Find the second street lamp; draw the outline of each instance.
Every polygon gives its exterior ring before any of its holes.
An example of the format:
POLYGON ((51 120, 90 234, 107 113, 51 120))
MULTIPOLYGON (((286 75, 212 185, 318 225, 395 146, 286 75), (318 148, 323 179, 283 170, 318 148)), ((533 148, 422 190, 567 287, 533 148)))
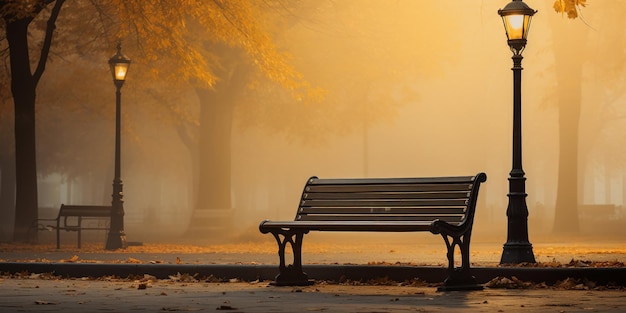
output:
POLYGON ((514 85, 513 92, 513 135, 512 168, 509 179, 509 200, 507 210, 508 225, 507 230, 507 241, 504 245, 500 264, 525 263, 535 263, 532 246, 528 239, 528 211, 526 201, 525 183, 526 179, 522 166, 521 97, 521 73, 522 69, 521 62, 523 58, 521 54, 525 47, 531 20, 536 11, 530 8, 522 0, 513 0, 497 13, 502 17, 508 41, 507 42, 512 52, 514 85))
POLYGON ((127 72, 131 62, 128 58, 121 53, 121 43, 118 43, 117 49, 117 53, 113 56, 108 61, 116 89, 116 119, 115 142, 115 171, 113 183, 112 206, 112 211, 110 224, 110 228, 106 244, 105 249, 109 250, 122 249, 127 246, 124 230, 124 219, 123 196, 123 185, 121 179, 121 162, 120 158, 121 154, 121 88, 125 81, 127 72))

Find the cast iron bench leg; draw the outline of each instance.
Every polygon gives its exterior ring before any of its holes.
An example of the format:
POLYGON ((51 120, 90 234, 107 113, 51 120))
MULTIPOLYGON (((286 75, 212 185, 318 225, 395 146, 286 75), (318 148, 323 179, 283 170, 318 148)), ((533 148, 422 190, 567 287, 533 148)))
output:
POLYGON ((452 235, 441 233, 447 247, 448 269, 448 276, 444 281, 444 285, 438 288, 438 291, 470 290, 481 290, 483 289, 482 285, 477 284, 475 277, 471 275, 470 271, 469 252, 469 244, 470 240, 469 235, 452 235), (462 260, 462 266, 459 268, 455 268, 454 263, 454 253, 456 245, 460 249, 462 260), (449 237, 453 239, 450 243, 449 237))
POLYGON ((302 243, 304 234, 309 233, 306 230, 302 231, 280 230, 282 231, 272 231, 272 234, 276 240, 279 248, 278 252, 280 260, 279 273, 271 284, 278 286, 299 286, 312 285, 314 281, 308 279, 308 275, 302 271, 302 243), (288 243, 291 245, 294 259, 292 264, 286 266, 285 257, 285 249, 288 243))
POLYGON ((431 233, 436 234, 441 234, 446 244, 447 249, 448 267, 448 276, 444 281, 444 285, 438 288, 438 291, 469 290, 482 290, 483 286, 477 283, 475 277, 471 275, 469 257, 469 248, 471 233, 471 224, 469 229, 465 229, 450 225, 440 220, 435 220, 431 225, 431 233), (462 265, 459 269, 454 267, 454 253, 456 245, 459 247, 462 257, 462 265), (451 243, 449 238, 453 238, 451 243))
POLYGON ((77 237, 78 235, 77 242, 77 246, 79 250, 81 248, 82 236, 82 217, 79 216, 78 219, 78 232, 77 237))
POLYGON ((56 239, 57 249, 60 249, 60 218, 57 218, 56 225, 56 239))

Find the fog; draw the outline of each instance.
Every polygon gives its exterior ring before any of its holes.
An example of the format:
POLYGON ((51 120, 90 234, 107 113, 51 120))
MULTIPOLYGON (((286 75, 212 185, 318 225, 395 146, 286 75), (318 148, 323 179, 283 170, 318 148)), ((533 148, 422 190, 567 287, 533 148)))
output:
MULTIPOLYGON (((266 237, 256 228, 262 219, 292 220, 307 177, 405 177, 473 175, 485 171, 488 177, 480 192, 474 231, 475 239, 505 243, 508 181, 512 155, 512 61, 501 20, 496 11, 508 1, 445 1, 342 1, 297 21, 277 38, 278 47, 291 54, 293 63, 311 84, 325 92, 322 100, 298 101, 280 92, 250 93, 234 109, 230 148, 231 208, 218 208, 223 216, 193 239, 197 242, 256 240, 266 237)), ((608 234, 624 239, 624 202, 626 198, 626 151, 621 143, 626 139, 626 125, 621 118, 626 111, 626 32, 621 18, 626 14, 626 1, 589 1, 580 19, 570 20, 554 12, 549 1, 526 1, 537 12, 532 21, 523 63, 522 96, 523 166, 525 170, 530 242, 552 235, 557 191, 559 158, 559 122, 567 113, 559 102, 563 92, 578 95, 581 109, 578 134, 565 134, 567 139, 578 140, 578 203, 583 206, 596 205, 609 208, 592 214, 580 209, 581 237, 608 234), (580 82, 580 90, 565 90, 559 85, 564 75, 580 82)), ((180 138, 177 127, 142 112, 141 97, 133 87, 133 66, 123 90, 124 130, 122 141, 122 178, 124 185, 125 230, 129 241, 185 241, 200 198, 199 176, 194 153, 180 138)), ((61 126, 64 134, 79 133, 90 137, 81 143, 85 159, 92 159, 89 172, 69 175, 66 167, 46 172, 40 179, 39 194, 40 215, 52 216, 61 204, 110 203, 113 168, 113 136, 112 115, 108 112, 99 125, 73 130, 71 121, 61 126)), ((115 91, 110 81, 102 80, 102 97, 113 105, 115 91)), ((181 94, 179 99, 193 109, 200 105, 195 97, 181 94)), ((42 120, 50 108, 41 111, 38 116, 42 120)), ((47 136, 38 135, 40 145, 47 136)))

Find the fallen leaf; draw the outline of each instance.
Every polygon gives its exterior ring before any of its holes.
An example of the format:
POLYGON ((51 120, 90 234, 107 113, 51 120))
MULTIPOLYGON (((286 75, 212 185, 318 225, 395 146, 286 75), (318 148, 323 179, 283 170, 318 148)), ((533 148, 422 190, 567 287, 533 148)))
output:
POLYGON ((222 305, 219 307, 215 309, 218 310, 235 310, 237 309, 233 307, 228 305, 222 305))
POLYGON ((517 277, 513 276, 510 279, 505 277, 497 277, 493 279, 484 285, 490 288, 496 288, 515 289, 530 288, 532 287, 532 283, 519 280, 517 277))
POLYGON ((161 311, 198 311, 202 310, 202 308, 188 307, 163 307, 162 306, 161 311))
POLYGON ((70 258, 71 259, 62 260, 62 262, 75 262, 79 260, 79 257, 76 255, 75 255, 70 258))
POLYGON ((143 281, 155 281, 158 279, 154 276, 149 274, 144 274, 144 276, 142 280, 143 281))
POLYGON ((142 261, 131 257, 130 256, 127 260, 127 263, 138 264, 142 263, 142 261))
POLYGON ((36 299, 35 304, 40 305, 54 305, 59 303, 49 301, 41 300, 37 300, 36 299))

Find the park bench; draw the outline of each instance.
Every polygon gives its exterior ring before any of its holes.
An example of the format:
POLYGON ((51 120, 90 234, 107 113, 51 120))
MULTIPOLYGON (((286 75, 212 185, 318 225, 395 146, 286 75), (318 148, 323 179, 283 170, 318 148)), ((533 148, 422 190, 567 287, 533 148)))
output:
POLYGON ((61 204, 57 217, 52 219, 40 219, 36 220, 38 229, 56 229, 56 241, 57 249, 60 249, 60 232, 61 230, 77 232, 77 247, 81 249, 82 235, 82 231, 87 230, 104 230, 108 231, 110 228, 111 206, 88 205, 69 205, 61 204), (96 224, 92 223, 84 224, 85 220, 89 220, 94 219, 105 220, 105 222, 96 224), (57 223, 54 225, 44 225, 46 221, 53 221, 57 223))
POLYGON ((369 178, 347 179, 321 179, 313 176, 306 182, 294 221, 262 221, 259 227, 261 233, 271 233, 277 241, 280 261, 278 274, 272 285, 309 285, 313 283, 302 269, 302 243, 304 235, 312 231, 403 232, 417 232, 428 231, 442 236, 447 248, 448 276, 439 290, 463 290, 482 289, 470 272, 470 257, 469 250, 471 234, 480 184, 486 181, 486 173, 479 173, 474 176, 414 178, 369 178), (285 250, 288 243, 293 251, 293 264, 285 265, 285 250), (461 251, 461 267, 455 269, 454 254, 456 245, 461 251))

